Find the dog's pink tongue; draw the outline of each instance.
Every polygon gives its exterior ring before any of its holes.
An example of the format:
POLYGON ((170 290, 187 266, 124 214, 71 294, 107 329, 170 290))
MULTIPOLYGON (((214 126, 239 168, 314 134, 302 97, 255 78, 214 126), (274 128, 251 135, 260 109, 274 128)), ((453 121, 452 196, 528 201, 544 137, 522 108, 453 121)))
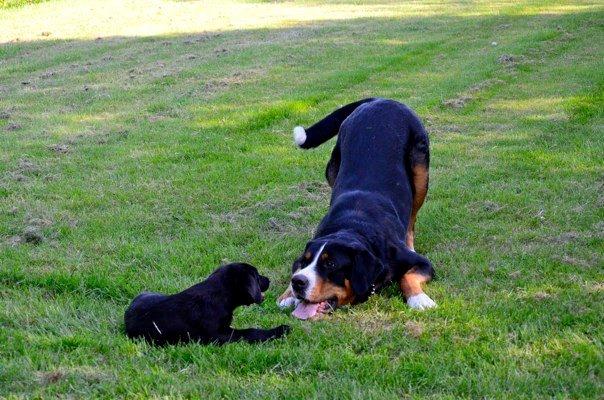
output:
POLYGON ((299 319, 305 320, 310 318, 317 314, 318 309, 320 304, 318 303, 309 303, 301 301, 297 306, 292 313, 293 316, 299 319))

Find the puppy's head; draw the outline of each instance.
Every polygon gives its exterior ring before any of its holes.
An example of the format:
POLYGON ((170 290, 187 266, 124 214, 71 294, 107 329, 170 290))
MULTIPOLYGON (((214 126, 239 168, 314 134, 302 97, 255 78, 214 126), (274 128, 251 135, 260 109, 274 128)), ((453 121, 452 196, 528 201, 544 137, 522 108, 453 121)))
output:
POLYGON ((314 316, 322 303, 327 302, 331 308, 353 302, 358 303, 366 300, 371 290, 371 286, 383 268, 382 264, 364 244, 353 238, 319 238, 308 243, 303 253, 293 264, 292 271, 291 287, 296 297, 302 300, 293 314, 305 319, 314 316))
POLYGON ((259 304, 263 301, 264 297, 263 293, 269 288, 270 281, 267 277, 260 275, 255 267, 246 263, 234 263, 224 266, 227 278, 229 281, 229 286, 233 292, 235 303, 241 305, 259 304))

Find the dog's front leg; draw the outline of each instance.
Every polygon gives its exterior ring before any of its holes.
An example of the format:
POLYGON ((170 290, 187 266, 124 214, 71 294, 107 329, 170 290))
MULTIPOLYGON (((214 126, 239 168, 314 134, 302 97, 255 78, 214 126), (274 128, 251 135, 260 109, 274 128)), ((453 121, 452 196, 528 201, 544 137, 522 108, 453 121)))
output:
POLYGON ((278 297, 277 301, 277 305, 282 309, 287 308, 292 306, 296 306, 299 302, 299 300, 294 296, 292 288, 290 284, 286 290, 282 295, 278 297))
POLYGON ((432 265, 427 258, 414 252, 415 251, 409 249, 404 245, 400 245, 396 250, 396 261, 407 269, 403 276, 400 279, 399 284, 408 305, 413 309, 422 310, 438 306, 429 296, 424 293, 421 285, 431 280, 434 275, 434 270, 432 265))

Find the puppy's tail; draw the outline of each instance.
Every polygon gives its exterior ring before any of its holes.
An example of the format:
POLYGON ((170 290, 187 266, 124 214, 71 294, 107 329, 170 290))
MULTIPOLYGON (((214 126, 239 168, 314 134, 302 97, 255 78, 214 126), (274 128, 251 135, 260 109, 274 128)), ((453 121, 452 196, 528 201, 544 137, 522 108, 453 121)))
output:
POLYGON ((319 121, 307 129, 301 126, 295 127, 293 133, 295 143, 301 148, 306 149, 317 147, 338 134, 340 126, 347 117, 358 107, 362 104, 375 100, 375 98, 367 98, 346 105, 336 110, 323 119, 319 121))

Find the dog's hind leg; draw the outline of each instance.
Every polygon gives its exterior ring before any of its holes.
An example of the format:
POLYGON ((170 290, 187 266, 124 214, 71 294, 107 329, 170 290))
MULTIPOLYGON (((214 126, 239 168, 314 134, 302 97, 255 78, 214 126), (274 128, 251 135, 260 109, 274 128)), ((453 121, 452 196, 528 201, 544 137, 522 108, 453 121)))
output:
POLYGON ((330 187, 333 188, 339 171, 341 159, 339 141, 339 139, 332 152, 330 159, 327 164, 325 172, 326 179, 330 187))
MULTIPOLYGON (((424 293, 421 285, 431 280, 434 275, 434 271, 431 264, 420 263, 409 270, 402 276, 399 282, 403 294, 407 301, 408 305, 412 308, 421 310, 435 307, 436 303, 424 293)), ((413 199, 412 210, 406 234, 406 245, 409 251, 415 252, 414 247, 414 228, 418 212, 424 202, 428 188, 428 169, 427 164, 417 163, 411 167, 412 173, 412 177, 413 199)))
POLYGON ((412 183, 413 198, 412 209, 406 235, 406 244, 409 249, 414 251, 415 224, 418 212, 425 200, 427 194, 429 177, 428 169, 426 165, 418 164, 411 167, 412 175, 411 179, 412 183))
POLYGON ((413 196, 412 208, 406 235, 406 244, 408 248, 414 251, 415 224, 417 215, 425 200, 428 191, 429 183, 429 139, 419 119, 416 119, 411 126, 412 137, 411 142, 411 148, 407 156, 406 163, 413 196))

